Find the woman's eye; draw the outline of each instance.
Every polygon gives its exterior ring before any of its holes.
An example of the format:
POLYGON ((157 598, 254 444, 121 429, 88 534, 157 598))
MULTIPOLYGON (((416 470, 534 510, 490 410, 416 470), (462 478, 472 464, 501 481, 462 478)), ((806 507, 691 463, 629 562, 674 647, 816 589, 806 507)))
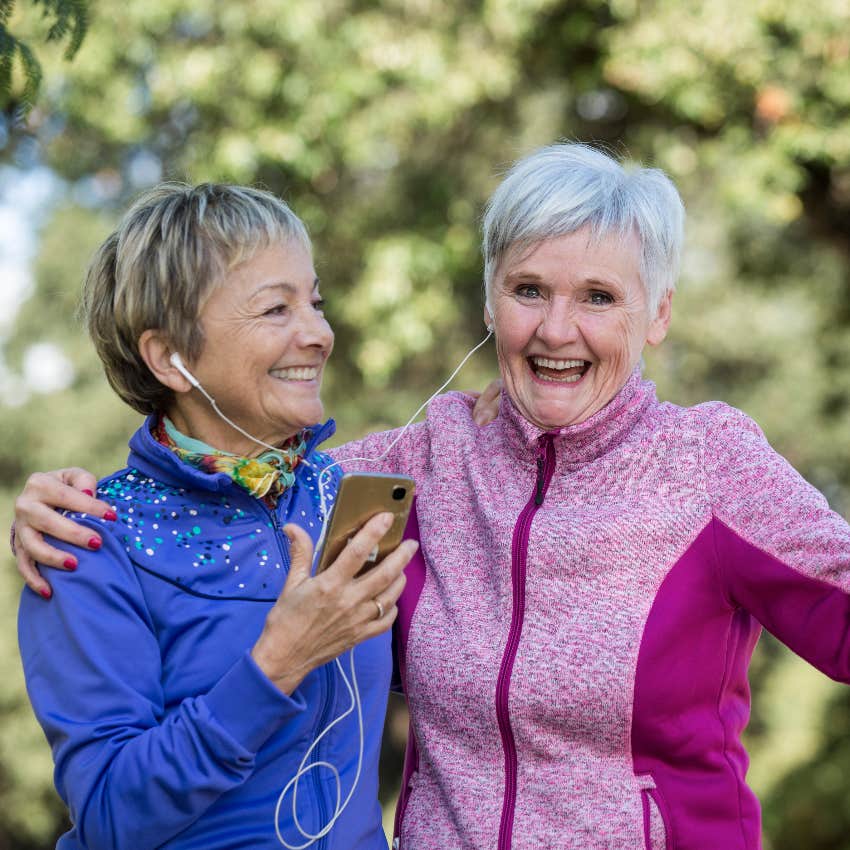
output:
POLYGON ((269 315, 273 316, 277 315, 281 315, 285 313, 287 309, 287 305, 283 304, 277 304, 268 308, 264 311, 264 315, 269 315))
POLYGON ((516 287, 516 293, 519 297, 531 299, 539 298, 541 294, 540 289, 537 285, 527 284, 516 287))
POLYGON ((318 312, 323 314, 324 308, 326 303, 324 299, 319 299, 312 302, 314 309, 318 312))
POLYGON ((589 299, 592 304, 602 306, 613 303, 613 298, 608 293, 601 291, 592 291, 590 295, 589 299))

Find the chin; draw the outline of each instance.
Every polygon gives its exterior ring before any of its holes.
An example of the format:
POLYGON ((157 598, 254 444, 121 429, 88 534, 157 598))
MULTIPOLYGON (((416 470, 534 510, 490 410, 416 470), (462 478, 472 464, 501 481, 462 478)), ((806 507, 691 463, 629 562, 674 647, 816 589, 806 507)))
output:
POLYGON ((310 411, 306 411, 299 429, 300 430, 323 423, 325 416, 323 407, 318 405, 310 411))
POLYGON ((596 410, 590 407, 582 408, 572 405, 568 407, 555 408, 549 407, 537 411, 537 415, 534 420, 538 426, 547 430, 555 430, 579 424, 594 415, 596 410))

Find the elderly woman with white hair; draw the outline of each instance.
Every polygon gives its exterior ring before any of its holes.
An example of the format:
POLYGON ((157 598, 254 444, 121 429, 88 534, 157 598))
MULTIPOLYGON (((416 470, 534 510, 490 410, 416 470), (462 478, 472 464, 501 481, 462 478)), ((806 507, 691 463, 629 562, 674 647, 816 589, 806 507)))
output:
MULTIPOLYGON (((421 550, 410 564, 396 628, 400 667, 411 714, 411 731, 396 833, 401 850, 455 847, 495 850, 540 848, 707 850, 760 847, 760 806, 745 782, 747 759, 740 737, 749 715, 747 666, 762 625, 834 679, 850 680, 846 643, 850 613, 850 528, 766 441, 756 425, 739 411, 714 401, 688 409, 657 401, 653 384, 641 377, 642 349, 662 342, 667 332, 682 241, 683 207, 673 184, 657 169, 625 168, 601 151, 565 143, 542 149, 518 162, 495 191, 484 220, 485 322, 493 331, 505 390, 497 418, 480 428, 468 397, 451 393, 432 402, 427 418, 389 452, 384 466, 416 477, 421 550)), ((336 457, 379 456, 397 435, 377 434, 338 450, 336 457)), ((34 520, 33 497, 47 495, 32 486, 20 519, 34 520)))

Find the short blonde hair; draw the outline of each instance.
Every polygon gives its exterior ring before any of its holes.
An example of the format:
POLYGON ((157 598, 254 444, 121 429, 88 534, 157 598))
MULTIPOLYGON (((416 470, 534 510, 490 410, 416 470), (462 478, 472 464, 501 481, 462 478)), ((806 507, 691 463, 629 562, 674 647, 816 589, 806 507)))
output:
POLYGON ((282 200, 263 190, 240 186, 206 183, 195 186, 166 182, 145 193, 132 204, 117 228, 98 249, 88 269, 83 290, 82 309, 85 325, 101 358, 108 381, 119 396, 133 408, 145 414, 167 410, 174 393, 155 378, 139 354, 138 341, 144 330, 155 329, 165 332, 175 349, 190 360, 200 355, 204 339, 198 317, 207 298, 228 272, 271 244, 294 240, 311 251, 310 239, 303 223, 282 200))

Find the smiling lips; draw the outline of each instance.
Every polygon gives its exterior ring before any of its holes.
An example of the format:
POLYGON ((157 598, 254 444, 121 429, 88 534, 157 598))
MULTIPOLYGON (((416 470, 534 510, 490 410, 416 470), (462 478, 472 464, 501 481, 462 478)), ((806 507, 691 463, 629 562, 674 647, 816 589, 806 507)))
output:
POLYGON ((582 378, 591 365, 587 360, 577 359, 559 360, 538 356, 530 356, 528 361, 536 377, 544 381, 555 383, 575 383, 582 378))
POLYGON ((293 367, 271 370, 269 374, 273 377, 283 380, 294 381, 306 381, 315 380, 320 373, 321 367, 317 366, 307 367, 299 366, 301 367, 293 367))

